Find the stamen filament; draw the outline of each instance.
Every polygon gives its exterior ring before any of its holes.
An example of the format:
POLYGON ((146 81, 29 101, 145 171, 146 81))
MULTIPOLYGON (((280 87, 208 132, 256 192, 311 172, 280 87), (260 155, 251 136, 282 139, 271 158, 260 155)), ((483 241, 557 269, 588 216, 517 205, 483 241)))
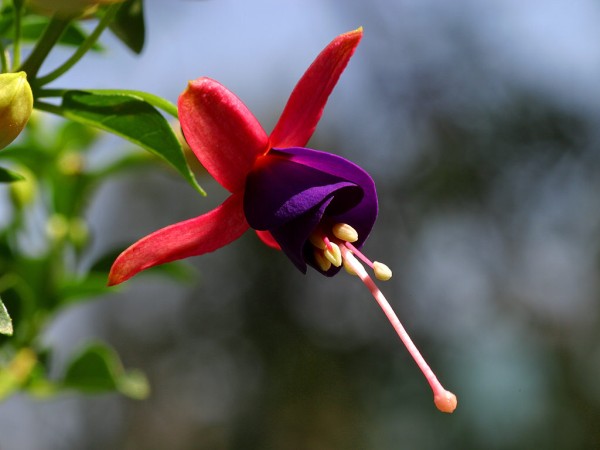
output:
POLYGON ((344 245, 357 257, 361 260, 367 265, 371 268, 373 268, 373 262, 372 262, 361 252, 353 245, 349 242, 344 242, 344 245))
POLYGON ((340 247, 344 260, 352 269, 369 289, 375 299, 387 317, 399 337, 419 367, 429 384, 434 394, 434 402, 436 406, 440 411, 450 413, 454 411, 457 405, 457 400, 455 395, 443 387, 413 342, 385 297, 370 277, 364 268, 352 255, 349 248, 345 248, 350 244, 340 247))
POLYGON ((323 236, 323 242, 325 243, 326 249, 330 252, 334 252, 333 244, 334 245, 336 245, 332 243, 327 236, 323 236))
POLYGON ((351 252, 347 252, 343 259, 343 266, 347 273, 354 276, 358 276, 356 272, 354 271, 353 267, 358 264, 359 265, 361 264, 352 254, 351 252))

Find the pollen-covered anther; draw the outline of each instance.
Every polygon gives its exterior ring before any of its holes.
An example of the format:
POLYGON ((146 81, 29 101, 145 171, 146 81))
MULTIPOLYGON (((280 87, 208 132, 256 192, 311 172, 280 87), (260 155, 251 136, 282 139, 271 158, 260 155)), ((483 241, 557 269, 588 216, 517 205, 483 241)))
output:
POLYGON ((317 232, 313 232, 309 237, 309 241, 312 245, 318 249, 323 250, 325 250, 327 246, 325 242, 324 237, 321 233, 317 232))
POLYGON ((339 223, 332 226, 332 231, 335 237, 343 241, 352 243, 358 241, 358 232, 351 226, 347 224, 343 223, 339 223))
POLYGON ((323 251, 319 249, 315 249, 314 251, 314 255, 315 261, 321 270, 324 272, 328 271, 331 268, 332 264, 324 255, 323 251))
POLYGON ((333 242, 329 242, 327 248, 323 252, 326 259, 330 261, 332 265, 339 268, 342 264, 342 258, 341 251, 338 245, 333 242))
POLYGON ((392 272, 391 270, 387 265, 377 261, 373 261, 373 269, 375 276, 378 280, 385 281, 389 280, 392 276, 392 272))
POLYGON ((353 268, 357 265, 361 265, 359 261, 349 252, 345 252, 347 253, 343 256, 343 266, 347 273, 351 275, 357 276, 358 275, 353 268))

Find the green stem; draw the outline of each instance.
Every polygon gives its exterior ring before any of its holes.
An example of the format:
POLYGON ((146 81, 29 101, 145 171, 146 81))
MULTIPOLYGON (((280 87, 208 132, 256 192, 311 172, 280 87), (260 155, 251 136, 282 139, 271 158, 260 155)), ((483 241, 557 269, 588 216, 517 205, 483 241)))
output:
POLYGON ((0 58, 1 72, 4 73, 8 72, 9 68, 9 63, 7 55, 5 46, 3 44, 0 39, 0 58))
POLYGON ((93 31, 79 47, 75 53, 64 63, 53 71, 37 80, 37 86, 42 86, 51 82, 58 78, 72 68, 91 48, 96 42, 102 33, 108 26, 115 16, 121 6, 120 2, 109 7, 96 27, 93 31))
POLYGON ((52 113, 60 116, 64 116, 63 111, 59 106, 44 102, 38 101, 34 101, 34 108, 43 111, 52 113))
POLYGON ((67 89, 38 89, 37 94, 36 98, 61 97, 69 90, 67 89))
POLYGON ((71 19, 60 18, 55 16, 51 20, 42 35, 38 40, 33 50, 27 59, 20 68, 19 70, 24 71, 28 74, 30 82, 34 80, 42 64, 48 55, 50 51, 59 39, 69 24, 71 19))
POLYGON ((20 66, 21 62, 21 28, 22 6, 22 0, 16 0, 13 2, 14 6, 14 27, 15 35, 14 33, 13 52, 13 63, 12 65, 13 71, 20 66))

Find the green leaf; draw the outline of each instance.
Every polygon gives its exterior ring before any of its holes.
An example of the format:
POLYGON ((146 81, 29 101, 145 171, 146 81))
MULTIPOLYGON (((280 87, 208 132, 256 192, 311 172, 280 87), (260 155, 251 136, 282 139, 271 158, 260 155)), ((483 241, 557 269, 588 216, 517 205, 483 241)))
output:
POLYGON ((109 26, 110 30, 128 47, 137 54, 141 53, 145 40, 145 27, 143 9, 143 0, 128 0, 123 3, 116 16, 109 26))
POLYGON ((140 98, 155 107, 163 110, 175 118, 178 118, 178 111, 175 105, 162 97, 142 91, 132 90, 97 89, 85 90, 88 92, 103 95, 129 95, 140 98))
POLYGON ((0 167, 0 183, 10 183, 12 182, 25 180, 25 177, 11 170, 6 168, 0 167))
POLYGON ((71 120, 93 126, 120 136, 142 147, 167 161, 202 195, 207 195, 198 184, 185 159, 181 145, 168 122, 153 106, 140 97, 126 93, 112 93, 108 94, 79 91, 68 91, 64 94, 61 108, 48 109, 71 120))
POLYGON ((78 390, 87 393, 102 393, 118 391, 127 396, 138 399, 146 398, 149 393, 149 386, 146 378, 140 371, 124 371, 120 361, 114 350, 101 343, 90 343, 69 362, 63 381, 64 387, 78 390))
POLYGON ((13 334, 13 327, 11 318, 8 313, 4 304, 0 298, 0 334, 11 335, 13 334))

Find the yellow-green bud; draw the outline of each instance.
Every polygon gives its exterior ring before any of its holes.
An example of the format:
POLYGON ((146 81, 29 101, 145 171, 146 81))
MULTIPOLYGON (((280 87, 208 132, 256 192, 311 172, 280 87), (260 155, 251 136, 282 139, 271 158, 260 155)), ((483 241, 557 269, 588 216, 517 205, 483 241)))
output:
POLYGON ((16 171, 22 175, 23 175, 24 179, 10 183, 9 188, 9 192, 12 200, 16 208, 21 209, 31 204, 35 198, 37 190, 37 183, 35 175, 28 169, 21 166, 17 166, 16 171))
POLYGON ((76 217, 70 220, 69 224, 69 228, 68 235, 75 248, 82 249, 86 245, 89 240, 89 229, 85 221, 82 218, 76 217))
POLYGON ((49 238, 54 241, 59 241, 65 238, 69 231, 69 226, 68 219, 64 215, 60 214, 52 214, 48 219, 46 223, 46 233, 49 238))
POLYGON ((59 158, 57 164, 59 169, 64 175, 71 176, 79 175, 83 172, 85 164, 83 156, 79 153, 75 152, 67 152, 59 158))
POLYGON ((28 3, 36 10, 44 14, 53 15, 57 15, 65 18, 69 18, 81 16, 93 13, 98 6, 108 4, 120 2, 124 0, 29 0, 28 3))
POLYGON ((25 72, 11 73, 0 74, 0 150, 11 143, 21 132, 24 128, 31 114, 33 107, 33 97, 30 85, 27 80, 25 72))

